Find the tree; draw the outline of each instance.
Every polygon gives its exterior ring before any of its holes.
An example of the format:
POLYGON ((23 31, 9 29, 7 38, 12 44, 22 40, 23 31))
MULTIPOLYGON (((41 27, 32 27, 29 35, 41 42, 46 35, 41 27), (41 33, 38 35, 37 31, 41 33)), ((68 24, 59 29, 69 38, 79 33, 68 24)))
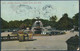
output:
POLYGON ((8 22, 4 20, 1 18, 0 17, 1 21, 1 27, 2 29, 6 29, 10 26, 8 26, 8 22))
POLYGON ((10 27, 8 28, 19 28, 19 26, 23 23, 20 21, 16 20, 14 21, 10 21, 8 26, 10 27))
POLYGON ((56 22, 57 18, 56 15, 51 17, 50 18, 49 24, 51 27, 55 27, 56 22))
POLYGON ((67 13, 66 12, 58 22, 57 25, 57 29, 68 30, 73 28, 73 22, 71 18, 69 18, 67 13))
POLYGON ((52 16, 51 18, 50 16, 50 21, 56 22, 57 18, 56 16, 52 16))
POLYGON ((73 22, 75 26, 78 26, 79 20, 79 13, 78 13, 74 15, 72 19, 73 19, 73 22))

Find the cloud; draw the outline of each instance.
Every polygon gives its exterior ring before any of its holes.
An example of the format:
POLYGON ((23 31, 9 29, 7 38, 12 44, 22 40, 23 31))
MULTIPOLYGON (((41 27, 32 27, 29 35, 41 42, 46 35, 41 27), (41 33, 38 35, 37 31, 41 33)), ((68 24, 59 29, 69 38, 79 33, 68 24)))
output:
POLYGON ((40 8, 36 7, 31 7, 33 6, 22 4, 18 4, 20 5, 11 5, 12 10, 16 12, 16 14, 20 15, 24 15, 30 17, 28 16, 35 15, 35 17, 41 17, 41 15, 44 17, 49 17, 51 15, 51 11, 53 11, 53 6, 49 4, 50 5, 46 5, 40 8))

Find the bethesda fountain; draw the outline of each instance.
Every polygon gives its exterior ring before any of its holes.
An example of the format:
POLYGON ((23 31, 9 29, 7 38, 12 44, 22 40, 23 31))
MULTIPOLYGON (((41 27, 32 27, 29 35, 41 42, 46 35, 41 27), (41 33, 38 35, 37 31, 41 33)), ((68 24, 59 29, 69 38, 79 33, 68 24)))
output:
POLYGON ((41 34, 41 33, 43 30, 43 25, 41 21, 40 22, 39 17, 35 17, 37 18, 32 27, 32 29, 31 29, 34 34, 41 34))

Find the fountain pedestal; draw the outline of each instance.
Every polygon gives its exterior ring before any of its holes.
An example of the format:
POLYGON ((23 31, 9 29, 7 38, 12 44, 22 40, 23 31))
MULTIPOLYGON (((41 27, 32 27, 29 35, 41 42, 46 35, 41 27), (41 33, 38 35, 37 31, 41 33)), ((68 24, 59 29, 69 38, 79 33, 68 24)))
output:
POLYGON ((41 34, 42 30, 42 28, 34 28, 35 31, 33 32, 36 34, 41 34))

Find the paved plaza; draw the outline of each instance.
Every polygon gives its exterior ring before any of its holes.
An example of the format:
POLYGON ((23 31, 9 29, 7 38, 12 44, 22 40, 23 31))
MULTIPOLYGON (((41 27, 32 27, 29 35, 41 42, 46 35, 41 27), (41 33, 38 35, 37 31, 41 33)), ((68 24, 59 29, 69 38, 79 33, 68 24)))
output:
MULTIPOLYGON (((79 33, 77 32, 73 32, 75 33, 67 31, 66 34, 62 35, 58 35, 48 36, 33 36, 33 39, 36 39, 33 41, 26 41, 22 42, 16 41, 7 41, 1 42, 1 45, 2 51, 11 51, 14 50, 12 51, 23 50, 67 50, 67 46, 66 41, 67 40, 71 37, 77 35, 75 34, 79 35, 79 33)), ((3 36, 10 33, 11 32, 6 32, 2 33, 2 35, 3 36)))

